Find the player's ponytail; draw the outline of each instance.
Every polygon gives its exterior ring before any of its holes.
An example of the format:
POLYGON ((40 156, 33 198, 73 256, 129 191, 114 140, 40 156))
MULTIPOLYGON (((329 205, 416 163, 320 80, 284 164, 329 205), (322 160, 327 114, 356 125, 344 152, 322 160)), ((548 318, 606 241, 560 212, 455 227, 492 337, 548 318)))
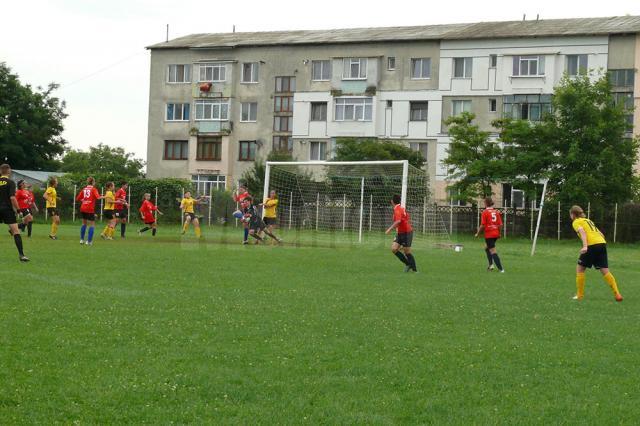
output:
POLYGON ((581 206, 575 205, 571 207, 570 211, 570 215, 571 215, 576 218, 582 217, 586 217, 585 216, 584 210, 580 207, 581 206))
POLYGON ((91 186, 95 185, 95 179, 92 177, 88 177, 87 182, 88 185, 93 185, 91 186))

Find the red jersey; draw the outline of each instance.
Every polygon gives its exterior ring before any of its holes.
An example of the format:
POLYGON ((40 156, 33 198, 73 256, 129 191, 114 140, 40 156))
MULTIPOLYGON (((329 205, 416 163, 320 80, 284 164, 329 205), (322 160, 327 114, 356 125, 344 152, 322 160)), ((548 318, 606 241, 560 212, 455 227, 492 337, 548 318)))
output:
POLYGON ((88 185, 80 191, 75 200, 81 201, 80 212, 85 213, 95 213, 95 201, 99 199, 100 195, 96 188, 91 185, 88 185))
POLYGON ((155 221, 155 216, 154 218, 153 212, 158 209, 157 208, 152 202, 148 200, 144 200, 139 210, 143 217, 143 221, 146 223, 151 223, 155 221))
MULTIPOLYGON (((120 188, 115 194, 115 199, 116 201, 120 200, 126 202, 127 193, 126 192, 123 188, 120 188)), ((116 203, 115 205, 115 209, 117 210, 121 210, 125 207, 123 203, 116 203)))
POLYGON ((246 198, 251 195, 247 192, 243 192, 245 193, 234 195, 234 201, 239 202, 237 203, 242 203, 245 198, 246 198))
POLYGON ((32 207, 35 203, 35 198, 34 193, 28 190, 26 190, 29 196, 29 207, 32 207))
POLYGON ((398 233, 407 233, 412 232, 412 228, 411 224, 410 215, 406 212, 405 208, 398 204, 394 206, 393 222, 400 221, 396 229, 398 233))
POLYGON ((481 217, 481 224, 484 228, 485 238, 500 238, 500 226, 502 226, 502 221, 500 212, 493 208, 489 207, 484 210, 481 217))
POLYGON ((17 190, 15 194, 16 200, 17 200, 19 209, 26 209, 30 208, 31 202, 30 204, 30 199, 29 192, 26 190, 17 190))

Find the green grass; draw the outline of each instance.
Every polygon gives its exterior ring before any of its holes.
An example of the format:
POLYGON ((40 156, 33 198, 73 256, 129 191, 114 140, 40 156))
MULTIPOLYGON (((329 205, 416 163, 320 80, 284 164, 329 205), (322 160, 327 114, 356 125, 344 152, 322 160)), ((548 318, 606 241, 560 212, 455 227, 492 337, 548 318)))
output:
POLYGON ((193 236, 180 240, 176 228, 161 227, 159 237, 130 235, 126 241, 97 241, 92 248, 78 245, 77 227, 63 226, 59 242, 46 239, 46 226, 39 225, 25 245, 32 262, 20 265, 8 234, 0 245, 0 423, 241 423, 364 423, 368 424, 423 423, 481 424, 492 423, 548 423, 634 424, 640 417, 637 401, 640 336, 637 332, 640 270, 636 246, 612 246, 609 250, 611 266, 626 301, 617 304, 597 272, 588 272, 585 301, 572 302, 578 242, 541 241, 537 257, 529 258, 529 241, 505 239, 498 246, 507 274, 487 273, 481 240, 464 239, 464 252, 429 248, 415 250, 420 274, 402 274, 402 265, 379 243, 344 248, 240 246, 240 230, 206 230, 207 242, 195 243, 193 236), (223 238, 235 244, 218 244, 223 238))

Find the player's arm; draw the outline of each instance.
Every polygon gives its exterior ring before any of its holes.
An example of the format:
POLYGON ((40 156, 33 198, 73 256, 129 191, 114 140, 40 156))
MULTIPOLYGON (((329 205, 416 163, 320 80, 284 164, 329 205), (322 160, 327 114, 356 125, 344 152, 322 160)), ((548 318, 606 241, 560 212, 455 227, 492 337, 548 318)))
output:
POLYGON ((50 193, 48 190, 43 194, 43 198, 48 202, 52 202, 51 199, 50 193))
POLYGON ((582 254, 586 253, 588 249, 588 245, 587 236, 585 230, 581 227, 577 228, 577 232, 582 242, 582 248, 580 249, 580 253, 582 254))
POLYGON ((396 229, 401 222, 401 220, 397 220, 393 222, 391 226, 387 229, 385 233, 388 234, 393 230, 396 229))
POLYGON ((485 226, 485 218, 484 211, 481 217, 481 222, 474 236, 476 237, 484 230, 485 226))

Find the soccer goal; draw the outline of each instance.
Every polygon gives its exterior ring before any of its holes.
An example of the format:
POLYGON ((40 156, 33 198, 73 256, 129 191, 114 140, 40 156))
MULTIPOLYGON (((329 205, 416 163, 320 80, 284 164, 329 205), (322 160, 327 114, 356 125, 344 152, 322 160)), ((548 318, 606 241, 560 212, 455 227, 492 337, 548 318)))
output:
POLYGON ((324 241, 332 243, 347 242, 388 241, 389 237, 384 237, 384 231, 392 222, 393 211, 391 201, 393 194, 400 194, 402 204, 410 214, 414 231, 414 241, 424 237, 448 237, 447 228, 431 197, 428 177, 425 172, 412 166, 405 160, 395 161, 347 161, 267 162, 264 186, 265 195, 274 189, 278 195, 278 224, 281 232, 291 235, 299 242, 310 239, 314 243, 324 241))

